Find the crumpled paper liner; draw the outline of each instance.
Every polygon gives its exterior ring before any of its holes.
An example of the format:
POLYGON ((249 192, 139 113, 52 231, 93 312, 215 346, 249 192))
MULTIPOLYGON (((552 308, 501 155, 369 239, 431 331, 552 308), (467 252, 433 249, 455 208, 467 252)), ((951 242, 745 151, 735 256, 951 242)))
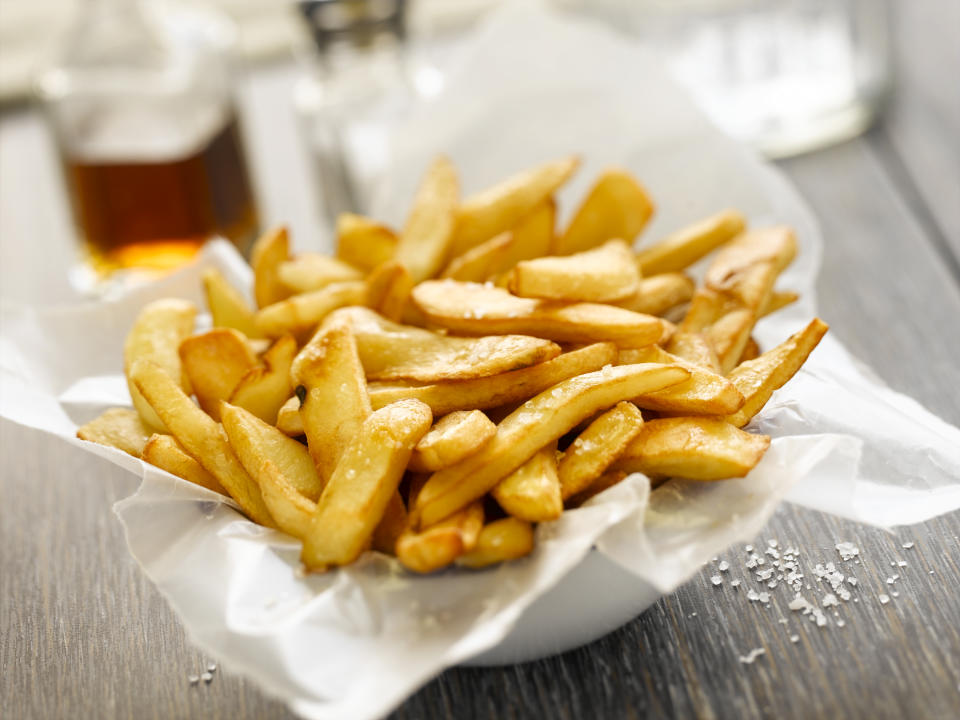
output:
MULTIPOLYGON (((674 481, 650 493, 647 479, 637 474, 553 523, 539 525, 535 552, 528 558, 481 572, 448 571, 427 577, 411 576, 392 559, 369 553, 353 566, 322 575, 301 574, 296 540, 246 521, 229 500, 171 476, 121 452, 74 439, 75 427, 110 406, 129 404, 121 369, 123 339, 140 307, 154 297, 177 296, 200 302, 200 269, 218 265, 238 286, 249 282, 249 270, 227 243, 213 243, 194 266, 116 301, 42 310, 5 304, 0 309, 0 415, 93 451, 143 478, 137 493, 116 505, 132 554, 178 613, 193 640, 233 670, 245 673, 304 717, 364 719, 383 716, 436 674, 499 645, 525 611, 595 551, 662 593, 670 592, 722 549, 759 531, 781 499, 882 526, 916 522, 960 508, 960 431, 875 380, 829 335, 797 376, 777 394, 751 427, 774 436, 770 451, 749 477, 718 483, 674 481)), ((814 314, 813 287, 820 256, 820 232, 799 198, 778 173, 712 129, 646 54, 598 28, 576 25, 529 5, 497 15, 476 35, 443 95, 420 110, 394 139, 391 163, 370 192, 375 216, 398 222, 428 159, 442 149, 455 159, 467 193, 529 164, 576 151, 585 164, 561 198, 566 216, 601 166, 614 163, 628 167, 650 187, 660 209, 647 238, 726 206, 739 206, 756 225, 781 221, 796 227, 802 251, 780 283, 805 293, 802 301, 761 322, 756 333, 766 348, 798 329, 814 314)))

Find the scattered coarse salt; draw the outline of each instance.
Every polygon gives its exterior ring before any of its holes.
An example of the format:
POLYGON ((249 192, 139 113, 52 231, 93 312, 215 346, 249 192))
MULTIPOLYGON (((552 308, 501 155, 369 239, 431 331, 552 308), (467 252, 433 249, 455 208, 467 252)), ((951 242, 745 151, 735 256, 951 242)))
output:
POLYGON ((808 601, 800 595, 798 593, 794 599, 789 602, 788 607, 791 611, 806 610, 812 607, 808 601))
POLYGON ((839 553, 842 560, 846 561, 854 558, 859 555, 859 548, 852 543, 847 541, 836 544, 836 549, 839 553))
POLYGON ((823 598, 821 602, 822 607, 828 607, 835 606, 839 605, 839 601, 835 595, 831 593, 827 593, 823 598))
POLYGON ((722 572, 726 572, 729 569, 730 565, 726 560, 721 560, 718 565, 718 570, 722 572))
POLYGON ((910 541, 910 542, 903 543, 901 547, 905 549, 910 549, 914 547, 914 542, 910 541))
POLYGON ((754 648, 746 655, 741 655, 738 660, 743 664, 753 664, 757 657, 766 653, 765 648, 754 648))
POLYGON ((760 599, 760 595, 756 591, 752 589, 748 591, 747 596, 748 600, 752 601, 756 601, 760 599))
POLYGON ((847 582, 852 586, 856 586, 858 582, 856 578, 851 576, 847 578, 847 582))
POLYGON ((721 576, 719 575, 713 575, 710 579, 711 579, 711 581, 714 586, 718 586, 722 584, 723 580, 721 576))
POLYGON ((207 671, 211 673, 215 672, 217 670, 217 666, 216 663, 209 663, 207 666, 207 671))
POLYGON ((209 672, 203 672, 200 677, 203 681, 208 684, 212 681, 213 677, 213 674, 209 672))
POLYGON ((838 619, 836 622, 837 627, 844 627, 845 625, 845 621, 842 619, 838 619))
POLYGON ((738 579, 733 579, 730 583, 732 587, 737 587, 740 585, 741 581, 738 579))
POLYGON ((795 634, 790 636, 790 642, 795 643, 799 642, 800 637, 798 637, 800 636, 795 634))
POLYGON ((754 548, 753 547, 752 545, 746 545, 744 549, 746 553, 747 552, 752 552, 754 548))
POLYGON ((195 685, 199 682, 200 678, 198 675, 192 674, 188 676, 188 680, 191 685, 195 685))
POLYGON ((905 567, 909 564, 905 561, 901 560, 899 561, 897 561, 897 566, 900 567, 905 567))
POLYGON ((886 604, 890 601, 890 597, 885 594, 881 594, 877 597, 881 604, 886 604))

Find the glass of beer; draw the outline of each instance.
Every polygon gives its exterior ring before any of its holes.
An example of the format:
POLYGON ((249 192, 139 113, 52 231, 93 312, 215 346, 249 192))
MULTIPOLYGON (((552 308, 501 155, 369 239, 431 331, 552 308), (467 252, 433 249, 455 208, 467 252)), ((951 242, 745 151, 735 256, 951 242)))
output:
POLYGON ((217 16, 190 10, 154 16, 136 0, 87 0, 61 47, 59 58, 40 78, 39 89, 60 153, 64 179, 84 257, 71 279, 78 290, 100 294, 164 274, 190 261, 208 238, 225 237, 246 254, 258 229, 258 220, 231 91, 229 53, 233 38, 231 26, 217 16))

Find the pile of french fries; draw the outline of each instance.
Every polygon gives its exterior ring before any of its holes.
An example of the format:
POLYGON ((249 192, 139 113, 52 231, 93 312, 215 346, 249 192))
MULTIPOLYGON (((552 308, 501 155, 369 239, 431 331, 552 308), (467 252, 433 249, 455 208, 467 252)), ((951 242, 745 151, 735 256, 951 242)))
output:
POLYGON ((742 429, 797 371, 828 328, 820 319, 762 355, 751 334, 757 320, 796 299, 795 294, 775 289, 775 280, 797 253, 794 235, 788 227, 748 229, 743 215, 728 209, 635 250, 632 244, 653 214, 653 203, 637 180, 619 168, 602 173, 565 228, 557 231, 555 193, 579 165, 576 157, 547 162, 461 201, 456 170, 447 158, 438 157, 427 171, 400 232, 365 217, 347 214, 338 219, 336 257, 307 253, 293 256, 283 227, 263 235, 252 252, 256 310, 215 270, 203 276, 213 329, 195 334, 196 306, 183 300, 165 299, 144 307, 126 339, 124 362, 134 409, 113 409, 78 430, 78 437, 119 448, 177 476, 233 498, 249 519, 299 538, 306 568, 321 570, 350 563, 368 548, 395 556, 409 570, 428 573, 455 564, 476 569, 530 553, 536 523, 551 521, 637 471, 657 482, 674 477, 705 481, 745 476, 763 457, 771 439, 742 429), (684 271, 714 252, 699 287, 684 271))

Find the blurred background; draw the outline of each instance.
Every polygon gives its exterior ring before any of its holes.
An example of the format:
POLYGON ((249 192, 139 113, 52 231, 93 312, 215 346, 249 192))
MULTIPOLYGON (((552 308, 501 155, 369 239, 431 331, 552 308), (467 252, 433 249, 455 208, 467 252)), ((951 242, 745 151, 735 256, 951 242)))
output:
MULTIPOLYGON (((245 252, 258 231, 268 224, 287 222, 299 249, 328 248, 333 220, 339 212, 365 210, 369 183, 384 166, 390 131, 418 104, 441 92, 459 51, 485 17, 510 0, 207 0, 176 3, 165 0, 3 0, 0 9, 0 290, 6 299, 53 302, 106 291, 165 272, 187 260, 209 236, 224 235, 245 252)), ((958 3, 918 0, 909 14, 886 0, 546 0, 542 4, 586 23, 599 23, 656 52, 719 127, 774 158, 797 155, 854 137, 877 121, 892 94, 923 88, 922 78, 897 76, 898 55, 914 50, 917 33, 908 26, 925 13, 945 13, 944 22, 956 21, 958 3)), ((949 124, 957 97, 933 99, 949 124)), ((951 162, 957 155, 950 150, 933 162, 951 162)), ((912 73, 923 73, 923 63, 911 62, 912 73)))

